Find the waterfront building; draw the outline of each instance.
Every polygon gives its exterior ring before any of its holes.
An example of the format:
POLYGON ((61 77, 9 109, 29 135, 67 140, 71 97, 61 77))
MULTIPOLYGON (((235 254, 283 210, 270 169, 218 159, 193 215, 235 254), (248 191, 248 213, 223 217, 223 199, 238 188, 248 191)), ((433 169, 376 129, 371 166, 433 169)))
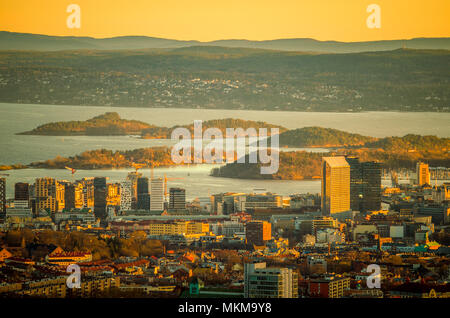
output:
POLYGON ((338 157, 322 157, 322 167, 321 202, 322 215, 331 215, 345 212, 350 210, 350 166, 343 156, 338 157))
POLYGON ((279 195, 274 194, 270 193, 265 193, 263 194, 250 194, 246 196, 246 199, 244 203, 245 206, 245 210, 254 209, 262 209, 281 208, 282 206, 282 197, 279 195))
POLYGON ((150 210, 153 211, 163 211, 164 209, 164 180, 161 178, 156 178, 151 180, 151 184, 150 205, 150 210))
POLYGON ((381 164, 377 162, 360 162, 358 157, 347 157, 346 159, 350 166, 350 208, 354 211, 366 212, 367 211, 377 211, 381 209, 381 164))
POLYGON ((136 209, 137 207, 138 194, 137 187, 138 180, 141 176, 142 178, 142 174, 137 172, 138 171, 135 171, 128 173, 127 178, 131 183, 131 192, 132 204, 131 202, 132 209, 136 209))
POLYGON ((120 206, 120 200, 121 202, 120 195, 120 183, 113 183, 111 184, 107 184, 107 194, 106 205, 109 206, 120 206))
POLYGON ((108 195, 107 188, 106 178, 104 177, 95 177, 93 181, 94 191, 94 212, 97 218, 104 219, 106 215, 107 195, 108 195))
POLYGON ((15 202, 19 201, 24 202, 28 202, 29 204, 30 196, 29 185, 28 183, 18 182, 20 183, 16 183, 14 189, 15 189, 14 194, 14 200, 15 202))
POLYGON ((6 179, 4 178, 0 178, 0 216, 4 215, 6 212, 6 179))
POLYGON ((65 185, 65 208, 68 209, 82 208, 84 206, 83 189, 83 184, 81 183, 68 183, 66 184, 65 185))
POLYGON ((150 210, 150 204, 149 183, 149 179, 146 177, 141 177, 137 179, 137 209, 142 210, 150 210))
POLYGON ((416 181, 419 186, 426 185, 424 184, 431 185, 430 176, 429 165, 422 162, 418 162, 416 165, 416 181))
POLYGON ((83 186, 83 208, 87 208, 94 209, 94 187, 93 178, 83 178, 80 182, 83 186))
POLYGON ((35 181, 35 187, 34 187, 36 202, 36 211, 43 209, 47 210, 53 213, 60 211, 65 208, 65 186, 52 178, 37 178, 35 181))
POLYGON ((186 209, 186 196, 185 189, 179 188, 170 188, 169 193, 170 193, 169 198, 169 209, 174 210, 186 209))
POLYGON ((128 211, 132 210, 132 185, 131 181, 127 180, 120 183, 120 193, 121 197, 120 208, 121 211, 128 211))

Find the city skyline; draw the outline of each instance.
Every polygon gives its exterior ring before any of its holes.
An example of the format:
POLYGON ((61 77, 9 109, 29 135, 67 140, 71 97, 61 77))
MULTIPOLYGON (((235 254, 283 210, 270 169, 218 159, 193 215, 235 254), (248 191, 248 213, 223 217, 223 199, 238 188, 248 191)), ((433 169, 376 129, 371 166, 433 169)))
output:
POLYGON ((450 67, 450 1, 441 0, 335 0, 162 1, 21 0, 0 2, 0 238, 0 303, 36 310, 27 300, 50 300, 51 312, 65 313, 75 298, 83 314, 93 314, 81 301, 103 298, 100 315, 117 306, 137 312, 140 298, 144 307, 172 312, 211 315, 237 312, 282 314, 281 310, 321 306, 333 298, 356 313, 354 304, 375 301, 381 311, 387 305, 430 305, 416 299, 439 299, 444 307, 450 296, 450 67), (68 302, 63 311, 53 307, 55 297, 68 302), (276 298, 290 298, 290 302, 277 302, 276 298))

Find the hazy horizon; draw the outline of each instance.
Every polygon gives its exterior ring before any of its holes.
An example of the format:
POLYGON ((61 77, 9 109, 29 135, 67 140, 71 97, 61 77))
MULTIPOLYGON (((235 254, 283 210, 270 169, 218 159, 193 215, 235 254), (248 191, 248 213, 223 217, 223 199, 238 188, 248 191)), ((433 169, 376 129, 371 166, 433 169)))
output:
POLYGON ((350 44, 355 43, 381 42, 396 41, 406 41, 420 39, 450 39, 450 36, 435 36, 423 37, 423 36, 403 38, 373 40, 349 41, 343 41, 332 39, 325 39, 325 40, 309 37, 285 37, 265 39, 258 40, 246 38, 221 38, 205 41, 194 39, 167 38, 150 35, 138 34, 119 35, 104 37, 100 37, 84 35, 65 35, 49 34, 25 32, 19 32, 8 30, 0 30, 0 32, 4 32, 17 34, 30 35, 54 37, 75 38, 89 38, 97 40, 101 40, 130 37, 160 39, 184 42, 189 42, 208 43, 224 41, 238 41, 261 42, 266 42, 284 40, 311 40, 319 42, 333 42, 350 44))
POLYGON ((48 34, 59 36, 88 36, 96 38, 107 38, 132 34, 185 41, 214 41, 218 39, 251 39, 255 41, 289 38, 312 38, 321 41, 359 42, 430 37, 437 38, 450 36, 450 27, 447 16, 450 6, 449 1, 439 0, 425 3, 420 0, 378 0, 376 3, 381 9, 381 28, 368 28, 366 21, 370 15, 370 1, 352 0, 335 1, 321 0, 310 2, 302 2, 294 0, 283 0, 278 2, 249 0, 244 2, 235 0, 225 2, 217 1, 195 0, 187 2, 173 0, 165 1, 157 0, 153 1, 135 0, 131 6, 127 1, 120 0, 113 2, 102 0, 95 1, 79 0, 74 3, 81 9, 81 23, 79 28, 69 28, 66 23, 71 11, 68 8, 69 2, 54 0, 38 1, 34 0, 11 2, 0 2, 0 29, 23 33, 48 34))

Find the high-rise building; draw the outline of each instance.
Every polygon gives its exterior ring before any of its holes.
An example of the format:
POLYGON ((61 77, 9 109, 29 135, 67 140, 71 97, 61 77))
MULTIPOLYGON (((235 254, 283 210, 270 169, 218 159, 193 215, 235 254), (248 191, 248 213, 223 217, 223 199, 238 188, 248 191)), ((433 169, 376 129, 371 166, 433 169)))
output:
POLYGON ((431 184, 430 177, 429 165, 422 162, 418 162, 416 166, 417 184, 420 186, 427 184, 429 185, 431 184))
POLYGON ((186 198, 185 189, 179 188, 170 188, 169 193, 170 191, 169 204, 169 209, 176 210, 181 209, 185 209, 186 207, 186 198))
POLYGON ((93 178, 83 178, 80 182, 83 186, 83 207, 86 208, 94 210, 94 187, 93 178))
POLYGON ((120 183, 114 183, 110 184, 107 184, 107 200, 106 205, 109 206, 120 206, 120 200, 121 202, 120 195, 120 183))
POLYGON ((246 263, 244 266, 244 298, 298 298, 298 274, 291 269, 287 268, 267 268, 265 263, 258 263, 250 264, 246 263))
POLYGON ((17 201, 29 201, 30 197, 29 184, 27 183, 22 183, 20 182, 15 184, 15 189, 14 200, 17 201))
POLYGON ((136 209, 137 207, 138 194, 137 187, 138 180, 141 176, 142 178, 142 174, 137 172, 138 171, 135 171, 128 173, 127 178, 131 183, 132 187, 131 185, 132 194, 131 192, 132 198, 132 209, 136 209))
POLYGON ((59 183, 55 179, 51 178, 37 178, 35 181, 35 188, 34 186, 36 201, 36 209, 38 213, 41 209, 48 210, 52 213, 59 211, 65 208, 65 189, 64 185, 59 183))
POLYGON ((323 157, 322 162, 321 206, 323 215, 331 215, 351 210, 350 209, 350 166, 342 155, 338 157, 323 157))
POLYGON ((271 223, 264 221, 251 221, 246 224, 245 230, 246 236, 246 240, 248 244, 260 245, 264 245, 266 241, 268 241, 272 238, 271 229, 271 223))
POLYGON ((151 184, 150 205, 150 210, 153 211, 163 211, 164 209, 164 179, 160 178, 156 178, 151 180, 151 184))
POLYGON ((362 212, 371 211, 377 211, 381 209, 381 172, 382 174, 381 164, 376 162, 360 162, 358 157, 347 157, 346 159, 350 166, 350 206, 353 211, 358 211, 362 212))
POLYGON ((6 213, 6 179, 4 178, 0 178, 0 213, 3 217, 6 213))
POLYGON ((121 197, 120 208, 121 211, 130 211, 132 208, 131 204, 132 202, 132 185, 131 181, 127 180, 121 183, 120 188, 120 193, 121 197))
POLYGON ((108 191, 105 177, 95 177, 93 182, 94 190, 94 212, 96 217, 102 219, 106 218, 106 210, 108 191))
POLYGON ((84 204, 83 191, 83 184, 81 183, 68 183, 66 184, 65 185, 65 208, 69 210, 72 209, 79 209, 83 208, 84 204))
POLYGON ((150 204, 149 183, 149 179, 146 177, 141 177, 137 179, 137 209, 142 210, 150 210, 150 204))

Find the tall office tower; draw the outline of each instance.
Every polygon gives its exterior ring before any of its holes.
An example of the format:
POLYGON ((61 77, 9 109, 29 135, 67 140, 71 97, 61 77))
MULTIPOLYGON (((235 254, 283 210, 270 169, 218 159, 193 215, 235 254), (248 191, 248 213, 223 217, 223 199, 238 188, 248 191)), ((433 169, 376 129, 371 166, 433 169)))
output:
POLYGON ((120 183, 113 183, 111 184, 107 184, 107 204, 106 202, 107 207, 110 206, 120 206, 120 200, 121 202, 120 193, 120 183))
POLYGON ((246 263, 244 266, 244 298, 298 298, 298 274, 291 269, 287 268, 267 268, 265 263, 256 263, 250 264, 246 263))
POLYGON ((14 200, 14 207, 21 208, 29 208, 30 204, 30 197, 29 184, 27 183, 16 183, 15 185, 14 200))
POLYGON ((56 210, 58 211, 62 211, 65 207, 65 185, 56 181, 55 182, 55 190, 54 194, 56 202, 56 210))
POLYGON ((271 223, 264 221, 251 221, 246 224, 245 229, 246 238, 247 244, 253 244, 259 246, 264 245, 266 241, 268 241, 272 238, 271 227, 271 223))
POLYGON ((83 208, 84 204, 83 190, 83 184, 78 182, 73 184, 67 183, 65 186, 65 208, 69 210, 72 209, 79 209, 83 208))
POLYGON ((142 175, 142 174, 135 171, 136 172, 132 172, 128 173, 127 178, 131 183, 132 185, 131 190, 132 188, 132 209, 136 209, 137 207, 137 184, 138 180, 142 175))
POLYGON ((358 157, 347 157, 346 159, 350 166, 350 206, 353 211, 358 211, 362 212, 371 211, 377 211, 381 209, 381 164, 376 162, 360 162, 358 157))
POLYGON ((120 209, 122 211, 130 211, 132 208, 131 204, 132 202, 132 185, 131 181, 127 180, 120 183, 120 198, 121 196, 120 209))
POLYGON ((186 198, 185 189, 179 188, 170 188, 169 193, 170 191, 169 202, 169 209, 175 210, 180 209, 185 209, 186 207, 186 198))
POLYGON ((164 180, 161 178, 156 178, 151 180, 151 184, 150 205, 150 210, 153 211, 163 211, 164 209, 164 180))
POLYGON ((20 182, 15 184, 15 189, 14 200, 25 201, 29 201, 30 197, 29 184, 27 183, 22 183, 20 182))
POLYGON ((95 177, 93 182, 94 188, 94 212, 96 217, 102 219, 106 218, 106 210, 108 191, 105 177, 95 177))
POLYGON ((332 215, 338 213, 345 212, 350 210, 350 166, 342 155, 338 157, 322 157, 322 168, 321 201, 322 215, 332 215))
POLYGON ((146 177, 141 177, 137 179, 137 209, 144 210, 150 210, 150 204, 149 183, 149 179, 146 177))
POLYGON ((420 187, 421 186, 425 184, 431 185, 429 167, 429 165, 422 162, 418 162, 416 166, 417 183, 420 187))
POLYGON ((83 207, 86 208, 94 209, 94 187, 93 178, 83 178, 80 182, 83 186, 83 207))
POLYGON ((0 215, 4 216, 6 213, 6 179, 4 178, 0 178, 0 215))
POLYGON ((56 212, 63 209, 65 205, 64 194, 64 185, 58 183, 55 179, 51 178, 37 178, 35 181, 35 185, 36 211, 38 214, 41 209, 48 210, 52 213, 56 212))

